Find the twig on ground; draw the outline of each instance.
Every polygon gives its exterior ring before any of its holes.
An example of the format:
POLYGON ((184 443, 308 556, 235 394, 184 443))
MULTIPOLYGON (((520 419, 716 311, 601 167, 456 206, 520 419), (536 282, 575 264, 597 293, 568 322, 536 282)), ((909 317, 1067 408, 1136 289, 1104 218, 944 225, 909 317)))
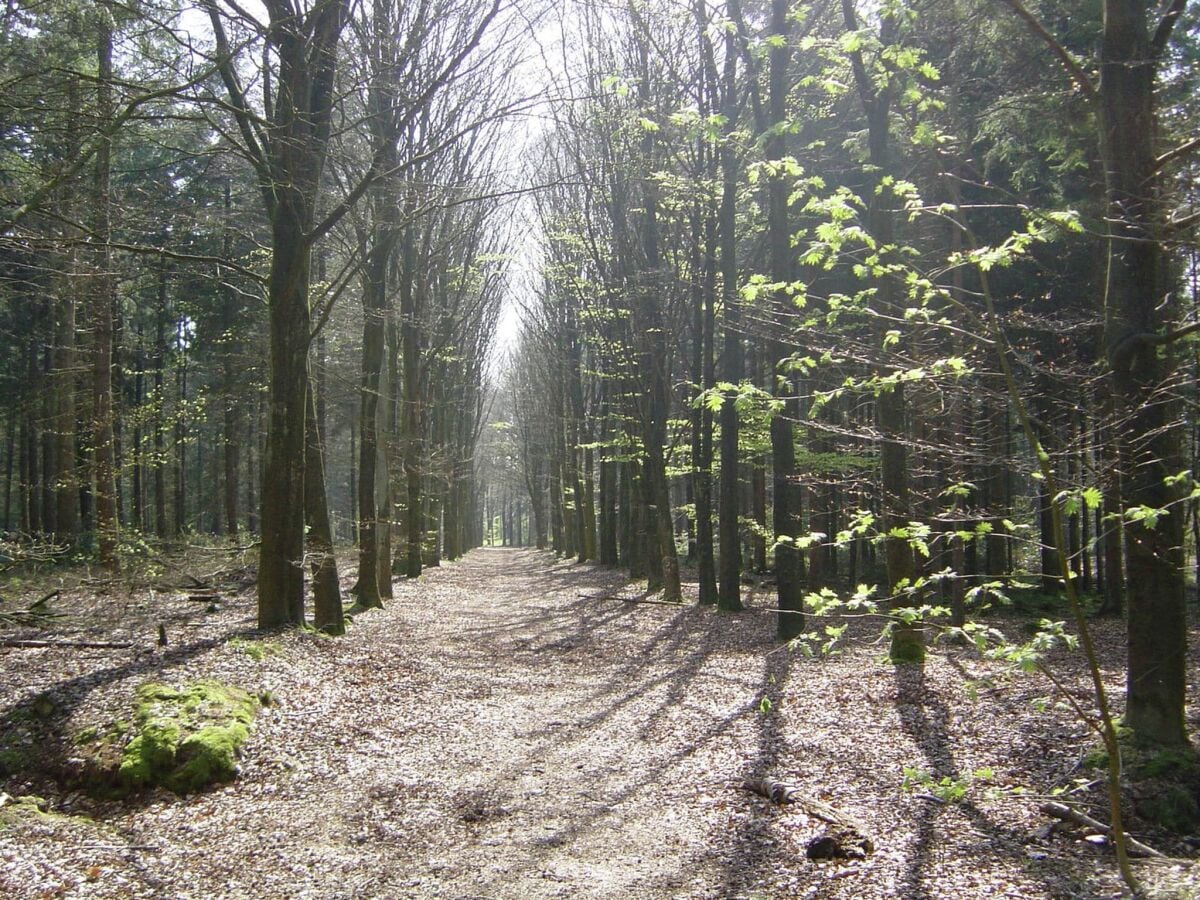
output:
MULTIPOLYGON (((1046 802, 1038 808, 1045 814, 1074 824, 1093 829, 1098 832, 1111 837, 1114 830, 1110 826, 1062 803, 1054 802, 1046 802)), ((1138 841, 1126 833, 1130 856, 1146 858, 1147 857, 1161 858, 1165 855, 1138 841)))

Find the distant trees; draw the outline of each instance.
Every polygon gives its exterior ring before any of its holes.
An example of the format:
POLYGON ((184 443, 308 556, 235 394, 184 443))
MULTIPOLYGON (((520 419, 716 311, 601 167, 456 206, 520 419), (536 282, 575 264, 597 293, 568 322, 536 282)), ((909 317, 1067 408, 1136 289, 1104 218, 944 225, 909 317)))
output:
MULTIPOLYGON (((258 617, 263 627, 305 620, 304 571, 312 566, 318 627, 341 630, 341 600, 332 550, 341 519, 356 514, 358 421, 379 419, 382 477, 367 476, 389 538, 391 496, 403 500, 405 549, 417 568, 476 543, 472 458, 484 408, 490 340, 503 289, 507 230, 491 225, 501 205, 483 198, 510 89, 512 21, 495 25, 501 8, 428 2, 398 12, 382 2, 367 10, 326 3, 300 9, 266 4, 261 21, 213 0, 205 29, 168 7, 131 12, 104 4, 8 10, 0 51, 6 94, 2 309, 6 394, 4 526, 97 551, 107 566, 138 553, 143 533, 178 541, 194 533, 262 534, 258 617), (374 396, 378 416, 349 413, 347 328, 361 321, 344 298, 360 284, 374 320, 361 332, 380 347, 355 406, 374 396), (401 471, 406 490, 388 487, 401 471), (66 18, 84 27, 53 27, 66 18)), ((375 576, 390 584, 392 562, 386 552, 375 576)))
POLYGON ((737 609, 748 566, 764 557, 773 570, 783 638, 803 633, 803 587, 814 610, 839 586, 876 585, 872 596, 893 609, 892 657, 917 660, 930 615, 964 624, 976 605, 1031 572, 1054 595, 1062 587, 1061 551, 1073 582, 1114 610, 1130 592, 1129 718, 1148 741, 1182 741, 1183 584, 1195 485, 1181 443, 1194 386, 1178 378, 1178 349, 1194 339, 1192 285, 1178 279, 1196 223, 1187 206, 1174 213, 1168 196, 1190 183, 1193 117, 1176 103, 1166 118, 1154 106, 1165 91, 1178 98, 1180 72, 1166 62, 1196 38, 1186 3, 1077 5, 1008 3, 1019 15, 996 18, 985 3, 911 4, 700 2, 658 9, 574 3, 567 40, 581 48, 538 171, 558 186, 539 195, 544 264, 513 380, 514 428, 525 435, 540 421, 551 437, 522 444, 524 482, 557 553, 584 558, 579 537, 594 525, 632 575, 674 596, 669 574, 643 557, 644 547, 694 560, 700 601, 737 609), (1058 488, 1046 490, 997 365, 1002 352, 1058 488), (670 534, 653 532, 663 510, 660 459, 670 505, 670 534), (589 474, 600 486, 594 512, 587 505, 589 474), (570 404, 575 378, 592 404, 570 404))

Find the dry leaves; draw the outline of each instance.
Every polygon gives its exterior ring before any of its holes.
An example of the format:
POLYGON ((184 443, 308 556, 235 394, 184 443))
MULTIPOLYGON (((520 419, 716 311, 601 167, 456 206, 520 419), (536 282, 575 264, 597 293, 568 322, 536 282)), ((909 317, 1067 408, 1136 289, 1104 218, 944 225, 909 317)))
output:
MULTIPOLYGON (((589 598, 633 594, 615 573, 530 551, 486 550, 397 587, 388 609, 360 616, 344 640, 294 633, 267 636, 269 650, 256 653, 251 594, 228 592, 215 611, 175 593, 81 601, 63 633, 133 639, 139 651, 0 650, 0 733, 10 738, 38 693, 50 687, 54 709, 39 723, 61 739, 51 758, 61 774, 70 774, 70 734, 120 716, 138 682, 216 677, 276 698, 259 716, 237 783, 187 799, 161 792, 120 803, 98 803, 47 780, 0 784, 14 798, 40 792, 47 810, 0 808, 0 894, 21 897, 910 897, 1099 897, 1119 895, 1119 881, 1107 850, 1064 836, 1034 835, 1042 823, 1033 800, 989 787, 1041 790, 1071 784, 1089 740, 1061 709, 1038 713, 1032 700, 1051 691, 1036 679, 1008 676, 957 648, 931 658, 923 675, 882 665, 866 630, 837 658, 818 660, 772 650, 773 618, 589 598), (864 861, 813 863, 804 855, 821 822, 740 790, 744 777, 779 777, 869 825, 878 849, 864 861), (900 786, 905 765, 941 779, 990 767, 995 777, 970 786, 963 802, 934 803, 900 786), (170 643, 156 648, 157 623, 164 622, 170 643)), ((1100 643, 1119 654, 1117 627, 1105 624, 1100 643)), ((1065 677, 1082 684, 1073 660, 1065 660, 1065 677)))

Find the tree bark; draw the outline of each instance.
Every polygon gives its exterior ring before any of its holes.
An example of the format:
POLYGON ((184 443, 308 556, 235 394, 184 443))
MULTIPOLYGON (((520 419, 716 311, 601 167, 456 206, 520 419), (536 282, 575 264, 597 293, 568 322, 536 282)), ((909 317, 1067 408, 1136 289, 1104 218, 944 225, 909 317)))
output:
POLYGON ((1162 242, 1163 213, 1156 160, 1158 121, 1154 95, 1157 67, 1163 48, 1153 46, 1146 21, 1150 5, 1141 0, 1105 0, 1099 90, 1101 155, 1104 162, 1110 244, 1105 319, 1105 342, 1118 414, 1117 428, 1123 460, 1123 501, 1131 507, 1169 510, 1155 522, 1133 521, 1126 523, 1126 571, 1128 579, 1128 654, 1126 723, 1141 740, 1158 745, 1183 746, 1188 744, 1185 714, 1186 636, 1182 493, 1169 479, 1183 470, 1177 402, 1172 398, 1173 348, 1161 352, 1153 338, 1169 326, 1174 309, 1162 300, 1170 285, 1162 242))
MULTIPOLYGON (((94 234, 97 281, 93 302, 94 349, 92 390, 93 400, 93 432, 96 521, 99 564, 108 571, 118 571, 117 545, 119 538, 117 508, 113 421, 114 416, 112 381, 115 300, 115 276, 112 270, 111 231, 111 136, 104 136, 96 155, 96 199, 94 234)), ((97 113, 102 124, 106 126, 113 118, 112 78, 113 36, 111 14, 106 6, 97 6, 97 113)))
POLYGON ((741 552, 739 517, 739 414, 736 407, 736 388, 744 376, 744 368, 740 313, 741 304, 738 287, 736 200, 739 166, 733 143, 737 120, 736 80, 737 54, 733 32, 727 30, 722 95, 722 113, 725 118, 725 131, 720 153, 722 174, 722 195, 718 220, 721 265, 724 343, 722 361, 722 379, 735 388, 726 392, 720 411, 720 497, 718 525, 720 546, 717 607, 724 611, 740 611, 742 607, 740 592, 741 552))
POLYGON ((344 634, 344 619, 340 587, 326 498, 322 448, 315 401, 315 390, 310 386, 307 395, 305 478, 305 514, 307 529, 307 550, 310 557, 314 599, 314 626, 328 634, 344 634))

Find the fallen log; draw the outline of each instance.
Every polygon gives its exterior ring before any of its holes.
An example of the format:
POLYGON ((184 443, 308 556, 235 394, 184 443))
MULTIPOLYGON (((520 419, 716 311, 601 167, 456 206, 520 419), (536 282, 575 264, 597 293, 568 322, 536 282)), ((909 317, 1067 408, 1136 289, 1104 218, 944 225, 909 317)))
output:
POLYGON ((63 618, 66 614, 51 612, 45 608, 48 601, 60 595, 60 591, 56 589, 21 610, 7 611, 0 611, 0 625, 11 625, 35 627, 44 625, 55 619, 63 618))
POLYGON ((78 641, 72 640, 48 640, 0 639, 0 648, 58 648, 81 649, 128 649, 134 646, 131 642, 78 641))
MULTIPOLYGON (((1047 815, 1073 824, 1092 829, 1111 838, 1113 834, 1112 827, 1062 803, 1056 802, 1046 802, 1039 807, 1040 811, 1047 815)), ((1163 858, 1165 855, 1138 841, 1127 833, 1125 834, 1129 855, 1133 857, 1146 858, 1163 858)))
POLYGON ((834 827, 809 842, 807 852, 809 859, 862 858, 874 851, 874 843, 864 825, 853 817, 824 802, 803 793, 800 788, 792 784, 764 778, 743 780, 742 787, 780 805, 795 804, 814 817, 834 827))

